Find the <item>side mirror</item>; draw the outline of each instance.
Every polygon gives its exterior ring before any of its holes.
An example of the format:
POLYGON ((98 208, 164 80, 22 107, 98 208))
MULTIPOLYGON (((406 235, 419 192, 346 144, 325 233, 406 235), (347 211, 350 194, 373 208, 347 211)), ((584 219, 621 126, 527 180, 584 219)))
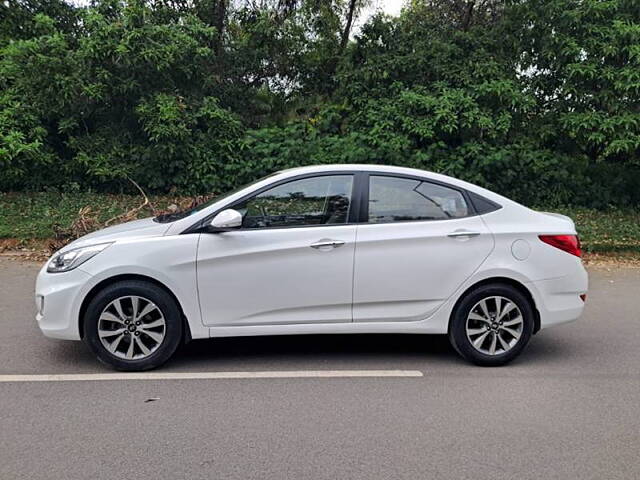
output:
POLYGON ((241 227, 242 223, 242 215, 237 211, 233 209, 227 209, 220 212, 213 218, 208 226, 207 230, 212 233, 222 232, 241 227))

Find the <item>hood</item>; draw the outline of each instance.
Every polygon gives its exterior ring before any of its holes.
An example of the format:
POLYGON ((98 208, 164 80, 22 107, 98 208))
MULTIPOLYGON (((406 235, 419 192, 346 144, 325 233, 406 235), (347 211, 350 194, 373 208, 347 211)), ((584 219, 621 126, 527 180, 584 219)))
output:
POLYGON ((108 227, 91 233, 79 238, 65 246, 62 250, 68 250, 74 248, 102 243, 111 242, 122 239, 161 236, 167 231, 170 225, 155 222, 152 217, 142 219, 108 227))

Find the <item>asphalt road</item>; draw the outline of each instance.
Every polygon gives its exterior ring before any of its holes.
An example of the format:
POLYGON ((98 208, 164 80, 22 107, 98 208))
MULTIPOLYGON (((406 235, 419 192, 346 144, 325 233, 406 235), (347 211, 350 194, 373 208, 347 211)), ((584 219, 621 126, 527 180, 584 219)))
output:
MULTIPOLYGON (((636 304, 640 295, 640 270, 591 270, 591 287, 586 312, 581 321, 539 332, 519 359, 508 367, 489 369, 467 365, 456 356, 443 337, 418 336, 322 336, 202 340, 186 346, 162 372, 329 370, 420 370, 422 378, 328 378, 102 381, 0 383, 0 479, 299 479, 640 479, 640 315, 636 304)), ((81 343, 44 339, 35 325, 32 292, 38 266, 0 259, 0 374, 106 373, 81 343)))

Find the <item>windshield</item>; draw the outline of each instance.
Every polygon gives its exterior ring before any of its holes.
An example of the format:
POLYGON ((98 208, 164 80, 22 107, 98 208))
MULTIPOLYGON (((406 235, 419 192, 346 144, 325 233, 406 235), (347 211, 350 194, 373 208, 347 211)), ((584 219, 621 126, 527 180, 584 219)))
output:
POLYGON ((231 196, 248 187, 280 173, 279 171, 274 173, 270 174, 225 193, 217 196, 192 208, 173 213, 161 214, 154 218, 154 221, 161 223, 167 223, 183 219, 196 213, 208 207, 213 204, 231 196))

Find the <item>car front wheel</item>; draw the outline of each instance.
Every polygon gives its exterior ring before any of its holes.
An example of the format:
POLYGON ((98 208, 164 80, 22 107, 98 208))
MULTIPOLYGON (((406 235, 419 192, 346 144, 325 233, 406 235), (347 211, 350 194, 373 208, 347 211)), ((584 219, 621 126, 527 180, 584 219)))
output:
POLYGON ((182 321, 180 311, 174 299, 163 289, 153 283, 135 280, 130 280, 111 284, 97 294, 88 305, 84 319, 85 342, 101 361, 115 369, 125 371, 139 371, 153 369, 165 363, 173 354, 177 348, 182 337, 182 321))

